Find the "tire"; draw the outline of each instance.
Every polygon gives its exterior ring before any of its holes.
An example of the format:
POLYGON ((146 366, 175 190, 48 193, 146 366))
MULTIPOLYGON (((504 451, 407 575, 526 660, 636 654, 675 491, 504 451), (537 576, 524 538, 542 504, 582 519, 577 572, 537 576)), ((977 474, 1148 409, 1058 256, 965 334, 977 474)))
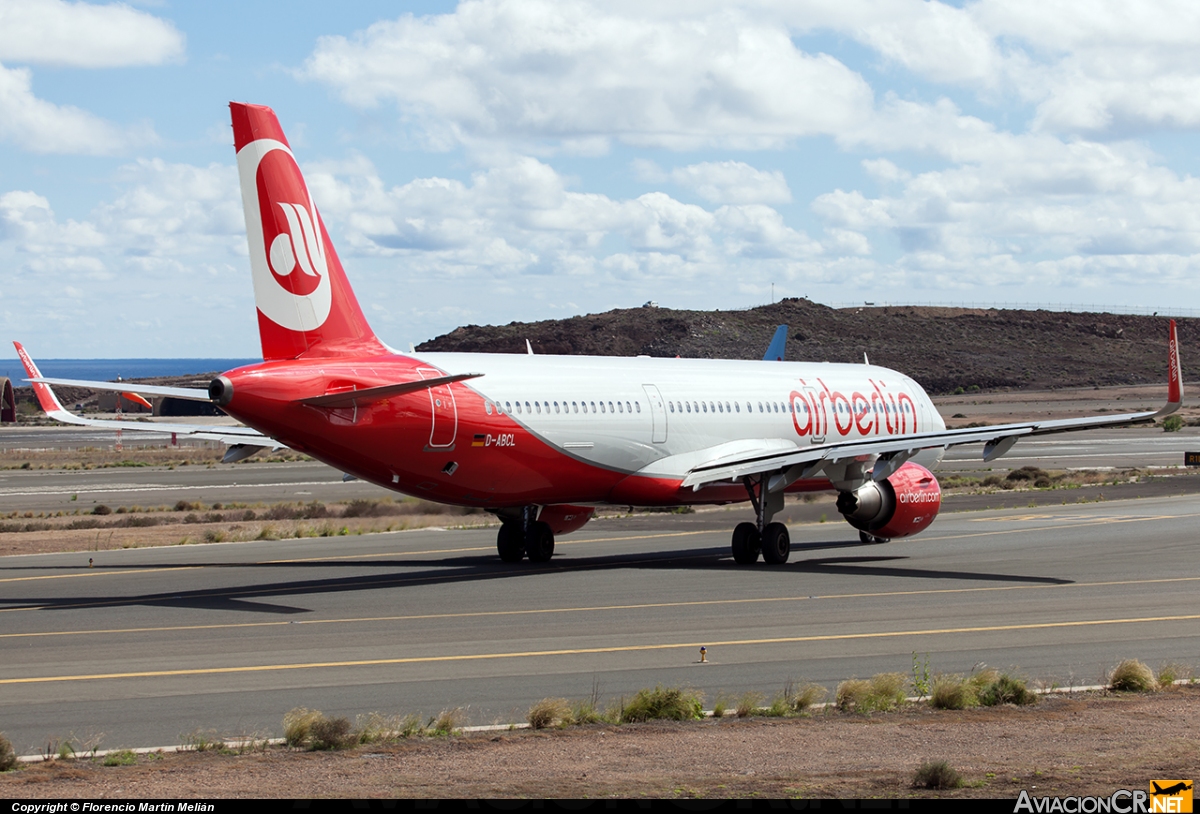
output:
POLYGON ((531 562, 543 563, 548 561, 552 558, 554 550, 554 538, 553 531, 547 523, 539 521, 531 524, 526 541, 526 551, 528 558, 531 562))
POLYGON ((764 561, 769 564, 780 565, 786 563, 790 554, 790 536, 786 526, 781 523, 771 523, 765 527, 762 537, 762 553, 764 561))
POLYGON ((881 544, 889 542, 889 539, 875 536, 866 531, 860 531, 859 537, 861 542, 864 544, 881 544))
POLYGON ((733 557, 736 563, 743 565, 753 564, 758 560, 760 548, 760 536, 756 526, 752 523, 744 522, 737 525, 733 531, 731 548, 733 557))
POLYGON ((497 537, 497 548, 501 561, 512 563, 521 561, 525 554, 525 541, 521 526, 515 523, 505 522, 500 527, 497 537))

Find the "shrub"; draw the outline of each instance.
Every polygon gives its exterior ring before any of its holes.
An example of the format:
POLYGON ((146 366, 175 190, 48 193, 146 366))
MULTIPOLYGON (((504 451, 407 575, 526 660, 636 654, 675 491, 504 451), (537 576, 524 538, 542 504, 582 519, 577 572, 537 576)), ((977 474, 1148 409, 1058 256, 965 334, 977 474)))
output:
POLYGON ((702 697, 698 692, 677 688, 665 688, 658 684, 653 690, 641 689, 621 712, 621 720, 628 723, 662 719, 677 720, 690 720, 702 717, 702 697))
POLYGON ((102 516, 112 514, 112 509, 106 505, 102 504, 97 504, 92 510, 91 514, 102 516))
POLYGON ((572 714, 572 709, 569 703, 564 698, 547 698, 535 703, 530 709, 527 715, 527 720, 532 729, 538 730, 571 722, 572 714))
POLYGON ((312 724, 323 715, 318 711, 302 708, 295 708, 285 714, 283 721, 284 727, 284 738, 287 745, 293 747, 302 747, 310 740, 312 724))
POLYGON ((1007 473, 1006 480, 1011 482, 1022 481, 1036 481, 1040 479, 1045 479, 1049 482, 1049 474, 1043 470, 1035 466, 1025 466, 1007 473))
POLYGON ((1112 672, 1109 683, 1112 690, 1128 692, 1153 692, 1159 688, 1153 672, 1148 666, 1136 659, 1128 659, 1121 662, 1112 672))
POLYGON ((14 768, 17 764, 17 757, 10 741, 0 732, 0 771, 8 771, 14 768))
POLYGON ((785 685, 783 690, 772 706, 781 706, 785 713, 798 713, 806 710, 823 699, 827 693, 826 688, 818 684, 808 683, 798 686, 789 680, 785 685))
POLYGON ((762 694, 754 691, 748 691, 741 696, 736 706, 735 713, 739 718, 745 718, 755 714, 763 698, 762 694))
POLYGON ((343 717, 332 718, 320 714, 312 723, 310 729, 310 750, 333 750, 345 748, 353 743, 355 738, 351 733, 351 725, 347 718, 343 717))
POLYGON ((455 731, 462 728, 466 718, 466 711, 461 708, 445 709, 437 716, 430 719, 429 728, 431 733, 437 735, 450 735, 455 731))
POLYGON ((979 702, 985 706, 995 706, 1003 704, 1028 705, 1036 703, 1038 699, 1037 694, 1028 688, 1024 680, 1007 674, 1001 674, 982 688, 979 693, 979 702))
POLYGON ((835 697, 838 708, 844 711, 868 712, 893 710, 904 703, 907 678, 901 673, 881 673, 868 680, 853 679, 845 681, 838 685, 835 697))
POLYGON ((977 706, 979 701, 976 691, 976 685, 970 680, 957 675, 939 675, 934 679, 929 702, 932 707, 939 709, 962 709, 977 706))
POLYGON ((137 755, 131 750, 126 749, 111 752, 104 757, 102 761, 102 765, 110 767, 115 766, 122 766, 135 765, 137 762, 137 755))
POLYGON ((915 771, 911 785, 914 789, 950 789, 962 787, 963 783, 960 773, 944 761, 926 761, 915 771))
POLYGON ((1183 418, 1177 415, 1169 415, 1162 422, 1162 427, 1165 432, 1175 432, 1186 426, 1183 418))

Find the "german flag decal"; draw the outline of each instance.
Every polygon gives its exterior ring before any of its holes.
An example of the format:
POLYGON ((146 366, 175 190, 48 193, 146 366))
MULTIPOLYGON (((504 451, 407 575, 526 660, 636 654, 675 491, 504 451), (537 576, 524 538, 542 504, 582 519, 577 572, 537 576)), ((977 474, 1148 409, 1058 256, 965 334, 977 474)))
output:
POLYGON ((486 434, 475 434, 473 437, 472 447, 478 447, 485 446, 486 434))

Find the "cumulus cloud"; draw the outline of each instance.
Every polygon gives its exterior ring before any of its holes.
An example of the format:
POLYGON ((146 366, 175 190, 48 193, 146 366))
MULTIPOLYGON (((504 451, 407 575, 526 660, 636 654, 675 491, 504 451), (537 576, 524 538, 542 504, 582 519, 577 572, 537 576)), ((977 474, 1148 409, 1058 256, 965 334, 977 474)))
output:
POLYGON ((88 112, 73 106, 60 106, 39 98, 32 93, 32 73, 26 68, 9 69, 0 64, 0 138, 32 152, 58 154, 111 154, 121 152, 133 146, 149 143, 155 140, 153 130, 147 126, 122 129, 88 112))
POLYGON ((672 181, 696 192, 700 197, 709 202, 738 204, 757 203, 788 203, 792 200, 790 190, 782 172, 759 170, 743 162, 735 161, 720 161, 695 164, 673 170, 670 175, 672 181))
POLYGON ((121 4, 97 5, 80 2, 69 3, 62 0, 5 0, 0 6, 0 60, 8 62, 93 68, 162 64, 183 58, 185 37, 169 22, 121 4))
POLYGON ((822 245, 787 225, 778 211, 763 204, 724 205, 712 210, 680 201, 661 191, 624 199, 570 190, 559 172, 533 157, 518 156, 504 164, 475 173, 468 182, 442 178, 421 178, 388 189, 371 165, 363 160, 306 167, 312 191, 324 211, 344 224, 344 242, 359 254, 420 256, 460 275, 491 267, 519 273, 590 274, 601 268, 624 272, 631 267, 673 268, 684 275, 716 274, 748 259, 771 259, 787 262, 821 253, 822 245))
POLYGON ((605 140, 682 149, 714 144, 755 148, 782 145, 802 135, 836 133, 868 115, 873 95, 863 78, 829 55, 805 53, 794 45, 785 26, 736 9, 664 16, 573 0, 482 0, 460 4, 453 13, 376 23, 353 37, 325 36, 305 64, 302 76, 331 85, 349 105, 368 108, 390 102, 432 142, 448 143, 478 139, 552 140, 567 146, 582 144, 594 155, 605 140))

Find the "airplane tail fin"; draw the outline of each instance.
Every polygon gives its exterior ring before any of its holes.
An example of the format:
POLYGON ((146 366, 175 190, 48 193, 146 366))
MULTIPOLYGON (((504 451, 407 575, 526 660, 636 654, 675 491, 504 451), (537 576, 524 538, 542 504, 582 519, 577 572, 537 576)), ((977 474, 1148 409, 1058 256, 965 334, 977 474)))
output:
POLYGON ((269 107, 234 102, 230 105, 262 348, 264 360, 292 359, 302 356, 372 355, 386 352, 368 324, 347 279, 275 113, 269 107))

